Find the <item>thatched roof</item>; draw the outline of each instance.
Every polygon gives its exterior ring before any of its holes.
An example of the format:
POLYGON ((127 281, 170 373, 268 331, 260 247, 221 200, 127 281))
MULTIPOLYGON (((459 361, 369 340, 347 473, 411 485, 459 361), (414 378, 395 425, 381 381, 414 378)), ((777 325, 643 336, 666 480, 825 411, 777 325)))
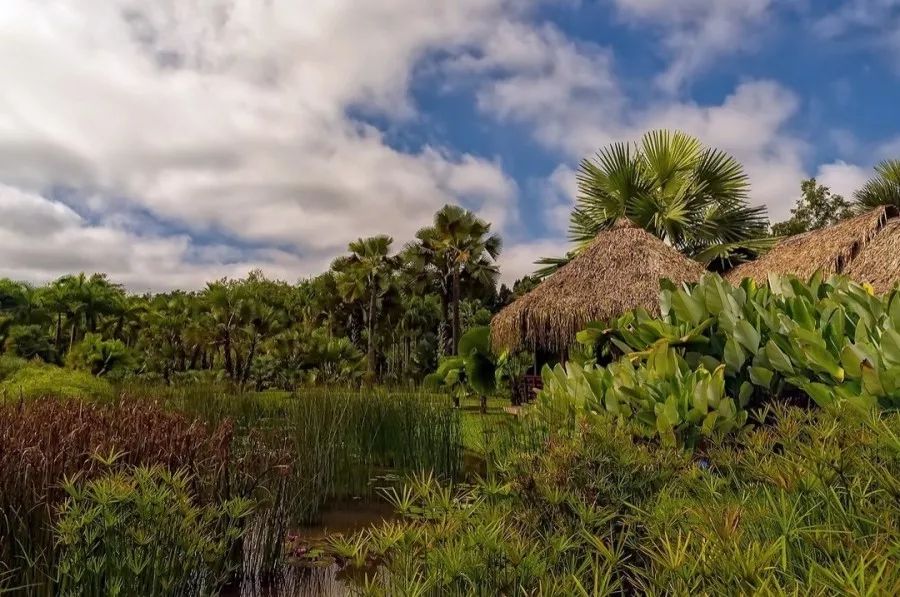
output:
POLYGON ((846 274, 856 281, 872 283, 878 291, 888 291, 900 278, 900 230, 897 225, 896 210, 889 207, 881 207, 826 228, 785 238, 760 259, 738 266, 727 275, 727 279, 733 283, 738 283, 744 278, 752 278, 761 283, 767 281, 769 272, 781 275, 790 274, 806 279, 820 269, 825 275, 846 274))
POLYGON ((877 294, 888 293, 900 280, 900 218, 891 218, 885 225, 879 234, 875 236, 851 262, 844 273, 854 280, 871 284, 877 294))
POLYGON ((593 321, 610 319, 639 306, 658 311, 660 280, 666 277, 677 284, 699 281, 705 271, 704 267, 642 229, 620 223, 612 230, 601 232, 584 250, 533 290, 500 311, 491 322, 491 343, 498 349, 542 349, 554 351, 567 347, 575 341, 575 335, 593 321))

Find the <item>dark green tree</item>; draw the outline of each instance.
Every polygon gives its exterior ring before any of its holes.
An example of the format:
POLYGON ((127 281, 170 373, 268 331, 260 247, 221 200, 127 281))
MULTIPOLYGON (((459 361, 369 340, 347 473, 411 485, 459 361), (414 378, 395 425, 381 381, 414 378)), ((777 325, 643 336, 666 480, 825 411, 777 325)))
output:
POLYGON ((789 236, 827 227, 854 215, 853 206, 840 195, 835 194, 826 186, 818 184, 815 177, 801 182, 801 197, 791 211, 791 218, 783 222, 776 223, 772 227, 772 234, 776 236, 789 236))
POLYGON ((367 371, 370 381, 374 379, 376 372, 376 331, 382 304, 386 296, 394 289, 395 275, 399 266, 397 257, 391 255, 392 237, 380 235, 351 242, 349 246, 350 255, 338 258, 332 265, 338 290, 345 301, 362 304, 366 324, 367 340, 367 371))

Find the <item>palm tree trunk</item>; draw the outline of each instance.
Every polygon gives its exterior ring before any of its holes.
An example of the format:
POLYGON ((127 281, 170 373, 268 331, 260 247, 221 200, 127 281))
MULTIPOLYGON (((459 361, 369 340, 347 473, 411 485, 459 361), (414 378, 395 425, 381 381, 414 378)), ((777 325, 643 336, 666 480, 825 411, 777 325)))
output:
MULTIPOLYGON (((452 327, 450 312, 450 294, 447 292, 441 292, 440 296, 442 312, 442 320, 445 330, 452 327)), ((449 335, 444 335, 442 339, 443 346, 440 347, 443 355, 448 355, 453 353, 452 342, 452 337, 449 335)))
POLYGON ((201 348, 199 343, 194 346, 192 353, 189 367, 192 371, 196 368, 198 360, 200 356, 201 348))
POLYGON ((374 327, 376 299, 375 291, 373 288, 370 300, 368 312, 368 324, 367 328, 368 332, 367 355, 367 371, 370 381, 374 381, 375 375, 376 361, 374 327))
POLYGON ((57 356, 61 353, 62 345, 61 347, 62 335, 62 313, 61 311, 57 313, 57 317, 55 339, 55 344, 57 356))
POLYGON ((251 342, 251 346, 246 360, 241 378, 241 383, 245 384, 249 378, 251 367, 255 356, 255 352, 257 347, 258 338, 258 334, 255 333, 251 342))
POLYGON ((234 369, 231 352, 231 343, 230 332, 226 331, 224 335, 223 349, 224 353, 224 359, 225 369, 229 379, 234 380, 234 369))
POLYGON ((452 298, 453 317, 452 328, 452 350, 451 354, 456 355, 458 351, 458 345, 460 337, 460 286, 460 273, 458 265, 454 267, 453 275, 452 298))
POLYGON ((74 345, 75 339, 77 322, 74 317, 73 319, 70 332, 69 347, 69 351, 71 351, 74 345))

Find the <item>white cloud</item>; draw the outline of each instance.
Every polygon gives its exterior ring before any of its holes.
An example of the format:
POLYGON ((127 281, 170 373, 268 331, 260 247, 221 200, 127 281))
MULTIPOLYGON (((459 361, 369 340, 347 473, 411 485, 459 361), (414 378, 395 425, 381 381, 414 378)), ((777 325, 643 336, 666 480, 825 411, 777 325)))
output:
MULTIPOLYGON (((45 3, 10 0, 0 5, 0 70, 6 75, 0 93, 0 182, 38 196, 51 187, 77 189, 78 208, 112 217, 143 210, 192 232, 216 232, 264 246, 288 247, 298 254, 336 254, 354 237, 387 232, 405 241, 445 202, 461 202, 502 225, 515 219, 515 186, 496 161, 431 146, 409 153, 390 147, 380 131, 347 117, 349 109, 358 109, 398 121, 416 115, 407 93, 415 66, 436 49, 462 51, 529 5, 511 0, 403 0, 359 3, 352 0, 271 0, 188 0, 61 0, 45 3)), ((171 251, 173 272, 181 267, 174 257, 186 255, 183 245, 171 251)), ((197 267, 193 284, 215 272, 197 267)), ((20 270, 27 275, 27 256, 20 254, 20 270)), ((82 224, 78 234, 101 234, 82 224)))
POLYGON ((841 195, 848 201, 852 201, 854 193, 863 186, 870 176, 870 170, 859 166, 841 161, 820 165, 815 176, 818 183, 828 187, 833 193, 841 195))
POLYGON ((812 25, 812 31, 829 42, 837 38, 852 39, 856 43, 866 46, 883 55, 889 65, 896 69, 900 55, 900 0, 844 0, 833 7, 829 5, 824 14, 815 19, 812 25))
POLYGON ((878 159, 900 159, 900 135, 883 143, 878 147, 876 153, 878 159))
MULTIPOLYGON (((613 142, 637 140, 647 130, 662 128, 682 130, 699 138, 706 144, 730 153, 743 164, 751 180, 751 203, 766 205, 774 221, 787 214, 805 174, 803 160, 807 147, 801 140, 787 131, 787 124, 799 108, 799 101, 793 93, 776 83, 769 81, 750 81, 740 85, 719 105, 703 105, 692 102, 661 101, 639 109, 631 109, 623 102, 612 106, 604 105, 604 98, 598 94, 593 105, 603 107, 596 110, 584 110, 574 104, 562 104, 555 110, 536 112, 528 123, 536 139, 551 148, 561 150, 574 161, 593 154, 597 149, 613 142)), ((511 97, 527 97, 529 85, 523 83, 511 97)), ((551 221, 558 221, 557 207, 555 203, 548 216, 551 221)), ((591 104, 590 97, 584 103, 591 104)))
POLYGON ((570 216, 575 204, 577 196, 577 172, 568 166, 562 163, 542 182, 541 197, 547 217, 548 225, 551 230, 561 234, 565 233, 569 227, 570 216))
POLYGON ((533 274, 538 267, 534 263, 539 259, 545 257, 559 257, 565 255, 571 248, 570 244, 562 239, 542 239, 540 240, 521 242, 505 248, 500 257, 499 263, 501 271, 501 281, 511 286, 514 281, 528 275, 533 274))
POLYGON ((754 43, 757 34, 770 15, 773 0, 613 0, 620 13, 628 20, 643 28, 649 25, 657 25, 661 28, 663 44, 670 59, 667 69, 657 80, 664 89, 675 92, 692 76, 711 65, 720 56, 746 49, 754 43))
POLYGON ((445 67, 450 73, 476 75, 476 97, 478 109, 502 122, 515 122, 527 125, 536 139, 548 147, 578 153, 584 148, 585 124, 591 125, 590 134, 596 138, 595 126, 625 109, 625 97, 615 76, 612 51, 594 44, 571 40, 553 25, 530 27, 522 23, 502 22, 481 44, 472 45, 470 52, 448 62, 445 67))
POLYGON ((181 235, 164 236, 136 234, 113 225, 89 222, 69 207, 57 201, 0 184, 0 252, 4 257, 0 267, 0 276, 43 282, 76 271, 102 271, 136 291, 200 287, 205 281, 225 276, 242 276, 252 269, 262 268, 274 277, 292 281, 299 276, 313 274, 327 265, 329 259, 324 256, 300 258, 290 253, 273 249, 255 250, 249 255, 238 255, 226 246, 195 246, 189 237, 181 235))

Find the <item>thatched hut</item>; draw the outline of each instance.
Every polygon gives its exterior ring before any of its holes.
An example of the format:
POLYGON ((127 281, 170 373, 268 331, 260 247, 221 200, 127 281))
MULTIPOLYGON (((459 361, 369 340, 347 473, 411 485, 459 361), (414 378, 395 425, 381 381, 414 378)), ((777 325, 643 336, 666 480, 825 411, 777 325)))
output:
POLYGON ((491 321, 491 339, 495 349, 518 349, 541 350, 553 353, 563 351, 575 341, 576 334, 592 321, 609 319, 641 305, 651 311, 658 310, 660 280, 666 278, 678 284, 698 281, 706 271, 702 265, 688 258, 653 235, 628 223, 620 222, 615 228, 600 233, 583 251, 534 289, 500 311, 491 321))
POLYGON ((851 262, 844 272, 848 276, 854 280, 871 284, 877 294, 889 293, 900 280, 900 216, 888 220, 879 234, 875 236, 851 262))
POLYGON ((785 238, 760 259, 740 265, 727 275, 727 279, 733 283, 738 283, 744 278, 752 278, 761 283, 767 282, 769 272, 781 275, 792 274, 804 279, 821 270, 825 275, 844 274, 858 282, 871 284, 877 292, 888 292, 900 279, 900 221, 896 209, 885 206, 843 221, 826 228, 785 238))

